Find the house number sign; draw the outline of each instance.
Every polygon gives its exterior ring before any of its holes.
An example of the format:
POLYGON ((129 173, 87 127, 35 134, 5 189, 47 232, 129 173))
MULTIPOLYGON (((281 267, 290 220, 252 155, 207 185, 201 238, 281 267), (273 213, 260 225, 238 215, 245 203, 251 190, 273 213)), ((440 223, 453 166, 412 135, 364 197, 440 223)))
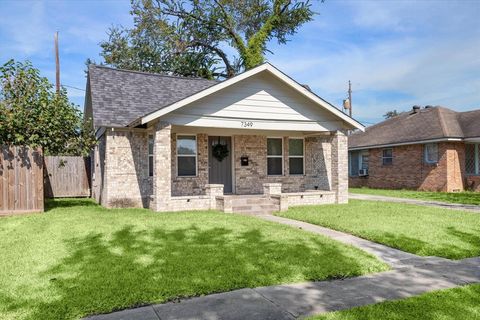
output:
POLYGON ((251 121, 241 121, 241 127, 247 128, 248 127, 253 127, 253 122, 251 121))

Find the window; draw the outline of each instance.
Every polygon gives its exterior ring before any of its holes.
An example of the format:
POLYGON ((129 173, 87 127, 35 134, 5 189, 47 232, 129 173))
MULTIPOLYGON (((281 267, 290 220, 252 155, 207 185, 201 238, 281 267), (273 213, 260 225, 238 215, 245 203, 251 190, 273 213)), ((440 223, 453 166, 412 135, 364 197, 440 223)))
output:
POLYGON ((471 175, 480 175, 480 144, 476 143, 478 144, 466 144, 465 147, 465 164, 466 174, 471 175))
POLYGON ((349 172, 350 176, 355 177, 359 175, 359 170, 364 169, 368 170, 369 168, 369 151, 367 150, 361 150, 359 151, 350 151, 349 154, 349 172))
POLYGON ((176 143, 177 151, 177 176, 196 176, 197 162, 197 150, 196 135, 188 136, 184 136, 177 136, 177 145, 176 143))
POLYGON ((292 138, 289 141, 289 175, 304 175, 304 139, 292 138))
POLYGON ((148 168, 149 176, 153 176, 153 172, 154 156, 154 139, 153 135, 148 135, 148 168))
POLYGON ((283 142, 282 138, 267 138, 267 175, 282 175, 283 171, 283 142))
POLYGON ((391 148, 387 148, 389 149, 383 149, 382 154, 382 164, 385 165, 392 165, 393 163, 393 149, 391 148))
POLYGON ((424 159, 426 163, 437 163, 438 161, 438 144, 436 143, 428 143, 430 144, 425 144, 424 151, 424 159))

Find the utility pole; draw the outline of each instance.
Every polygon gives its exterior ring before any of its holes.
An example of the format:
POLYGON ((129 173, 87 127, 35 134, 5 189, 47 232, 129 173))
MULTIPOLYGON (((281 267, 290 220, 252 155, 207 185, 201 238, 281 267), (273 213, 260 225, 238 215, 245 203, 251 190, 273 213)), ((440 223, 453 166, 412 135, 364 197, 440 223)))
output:
POLYGON ((351 86, 351 82, 349 79, 349 88, 348 92, 349 106, 349 116, 352 117, 352 93, 351 86))
POLYGON ((60 92, 60 65, 59 56, 58 37, 58 30, 55 34, 54 38, 55 40, 55 54, 56 72, 56 91, 58 95, 60 92))

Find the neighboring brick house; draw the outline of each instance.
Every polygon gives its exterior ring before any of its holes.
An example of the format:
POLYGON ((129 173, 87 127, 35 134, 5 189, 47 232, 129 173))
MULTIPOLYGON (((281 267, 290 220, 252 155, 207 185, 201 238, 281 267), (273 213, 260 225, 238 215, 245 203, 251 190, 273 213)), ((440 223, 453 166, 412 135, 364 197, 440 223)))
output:
POLYGON ((464 112, 458 112, 442 107, 428 107, 422 108, 415 106, 411 112, 406 112, 375 125, 367 128, 365 132, 352 134, 349 138, 349 184, 353 187, 363 187, 397 189, 402 188, 435 191, 445 191, 450 192, 466 190, 480 191, 480 110, 464 112))
POLYGON ((346 130, 365 129, 362 125, 287 76, 271 65, 266 63, 223 82, 122 70, 93 65, 89 67, 85 108, 86 117, 92 117, 99 142, 92 155, 92 196, 105 207, 127 206, 146 207, 159 211, 218 208, 228 212, 233 210, 228 195, 263 195, 284 209, 289 205, 327 203, 344 203, 348 201, 348 155, 346 130))

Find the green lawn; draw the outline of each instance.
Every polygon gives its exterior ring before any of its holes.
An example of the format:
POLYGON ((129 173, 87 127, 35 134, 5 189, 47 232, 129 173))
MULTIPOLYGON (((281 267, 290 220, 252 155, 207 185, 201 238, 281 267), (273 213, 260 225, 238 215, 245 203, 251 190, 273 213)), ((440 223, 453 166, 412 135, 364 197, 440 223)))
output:
POLYGON ((454 203, 465 204, 480 205, 480 192, 459 192, 455 193, 439 192, 413 191, 415 190, 393 190, 381 189, 359 188, 350 188, 349 192, 353 193, 385 196, 403 198, 410 198, 422 200, 428 200, 445 202, 454 203))
POLYGON ((63 200, 54 202, 46 213, 4 218, 0 219, 0 319, 73 319, 92 314, 184 297, 232 290, 238 288, 347 277, 386 270, 387 266, 364 252, 323 237, 285 226, 268 222, 251 217, 213 212, 157 213, 141 209, 106 210, 87 200, 63 200))
POLYGON ((285 212, 278 213, 278 215, 319 225, 353 234, 366 239, 416 254, 426 256, 436 256, 457 259, 469 257, 480 256, 480 214, 461 211, 395 203, 368 201, 350 200, 349 204, 316 206, 294 207, 285 212))
POLYGON ((470 285, 462 287, 451 289, 435 291, 418 296, 401 300, 380 303, 327 314, 310 318, 310 320, 377 320, 381 319, 398 320, 475 320, 480 319, 480 285, 470 285))

